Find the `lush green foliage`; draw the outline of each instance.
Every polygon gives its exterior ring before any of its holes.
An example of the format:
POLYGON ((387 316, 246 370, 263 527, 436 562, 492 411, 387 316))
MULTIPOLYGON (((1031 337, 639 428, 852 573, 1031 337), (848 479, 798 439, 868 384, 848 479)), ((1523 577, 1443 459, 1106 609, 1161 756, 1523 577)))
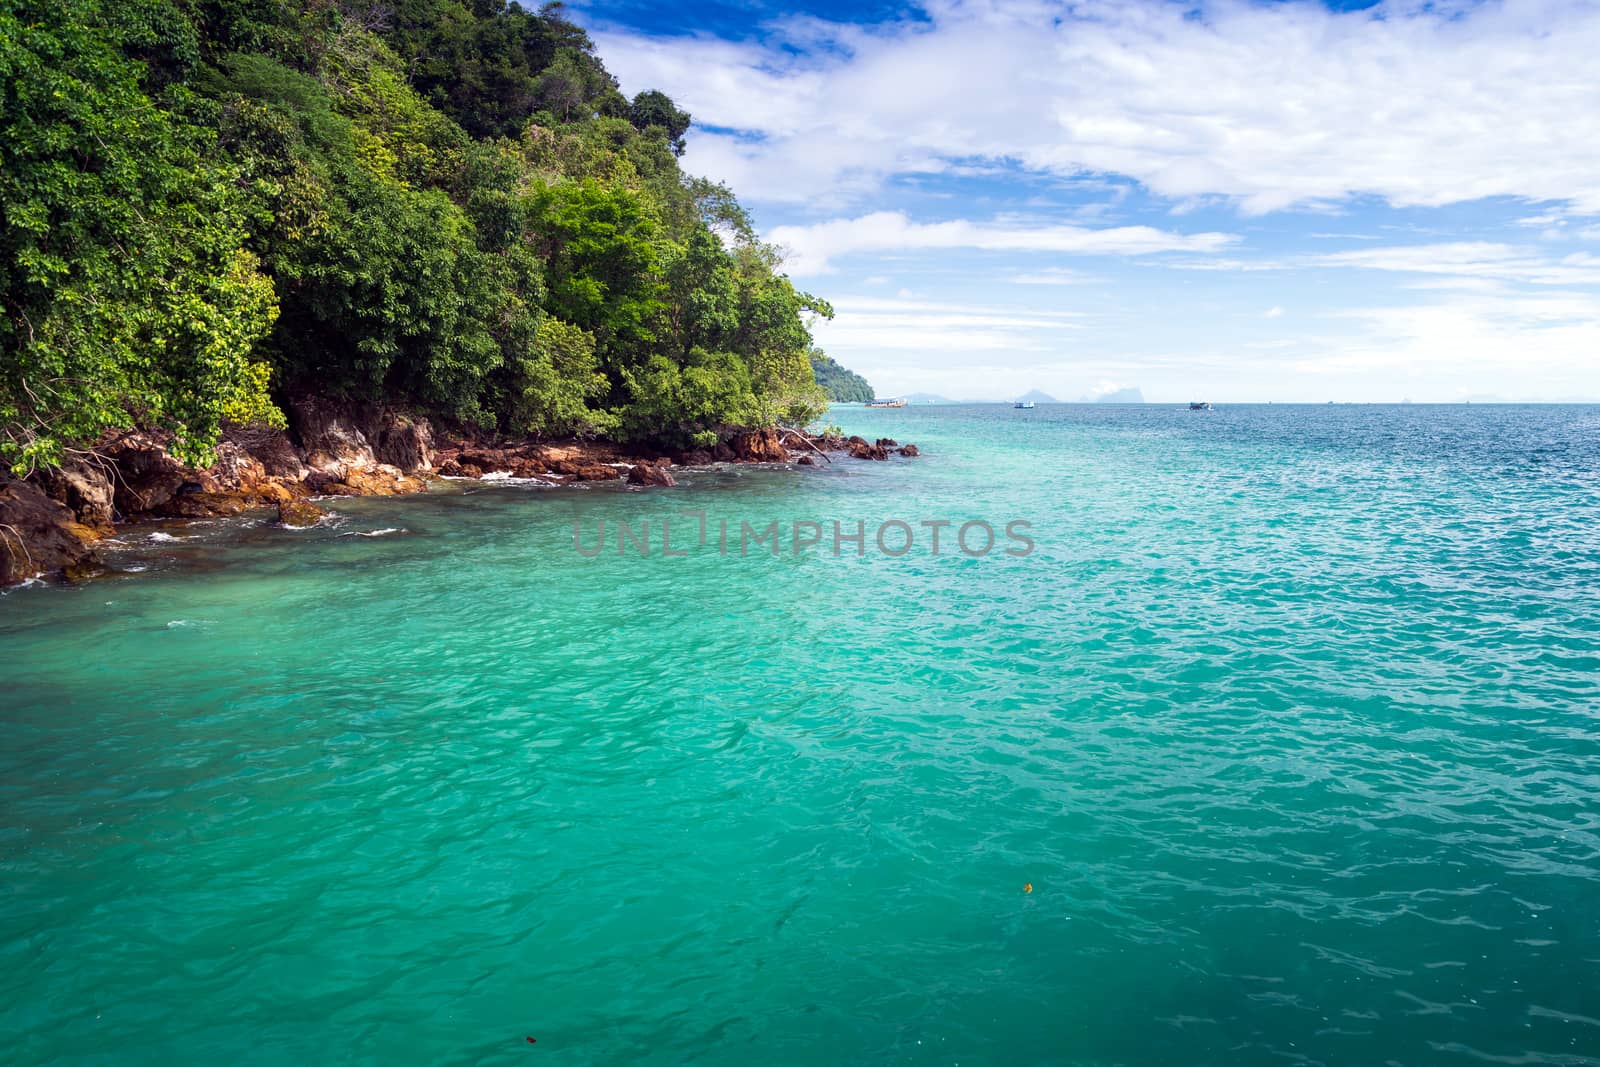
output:
POLYGON ((659 91, 624 99, 583 33, 551 6, 534 13, 498 0, 51 0, 0 0, 0 453, 15 467, 54 462, 117 426, 168 427, 186 458, 204 459, 224 420, 275 419, 285 398, 309 392, 406 405, 514 433, 608 433, 678 444, 736 427, 812 418, 825 401, 812 376, 807 318, 830 309, 791 285, 729 192, 678 170, 690 117, 659 91))
MULTIPOLYGON (((92 25, 96 11, 84 0, 11 3, 0 9, 0 212, 0 450, 18 468, 59 462, 68 447, 91 442, 107 429, 139 420, 177 431, 176 451, 188 458, 203 459, 224 418, 269 415, 264 369, 254 363, 251 352, 277 311, 271 286, 243 241, 246 204, 235 165, 216 159, 211 133, 151 104, 139 86, 146 67, 112 45, 110 32, 92 25)), ((133 2, 119 9, 126 44, 154 47, 164 29, 154 13, 133 2)), ((193 50, 179 34, 177 53, 193 50)))
POLYGON ((841 366, 829 357, 820 349, 811 349, 810 360, 816 383, 826 392, 830 400, 837 402, 871 402, 875 397, 875 392, 863 377, 841 366))

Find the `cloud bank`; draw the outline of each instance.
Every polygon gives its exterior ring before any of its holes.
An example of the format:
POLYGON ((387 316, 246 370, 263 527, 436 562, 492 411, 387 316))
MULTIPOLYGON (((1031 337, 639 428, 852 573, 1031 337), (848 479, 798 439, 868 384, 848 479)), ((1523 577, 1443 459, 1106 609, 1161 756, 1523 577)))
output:
POLYGON ((1565 202, 1579 212, 1600 213, 1600 86, 1592 58, 1600 53, 1600 4, 1513 0, 1475 5, 1390 3, 1360 12, 1331 12, 1316 4, 1207 3, 1201 9, 1153 0, 1094 0, 1072 4, 1033 0, 938 0, 926 6, 927 19, 859 26, 800 19, 776 24, 762 39, 664 38, 601 30, 593 35, 606 62, 629 90, 660 86, 693 112, 692 164, 755 201, 844 202, 879 189, 890 177, 1004 163, 1051 175, 1111 174, 1131 177, 1159 195, 1180 201, 1223 196, 1250 214, 1374 195, 1396 206, 1436 206, 1494 196, 1565 202))
POLYGON ((785 268, 795 275, 811 275, 829 272, 833 257, 857 253, 909 252, 942 249, 970 249, 993 251, 1142 255, 1163 252, 1215 252, 1237 240, 1231 235, 1213 232, 1185 235, 1146 226, 1126 226, 1096 229, 1069 225, 1027 225, 959 220, 919 224, 898 211, 880 211, 854 218, 842 218, 812 225, 775 227, 766 235, 768 240, 786 251, 785 268))

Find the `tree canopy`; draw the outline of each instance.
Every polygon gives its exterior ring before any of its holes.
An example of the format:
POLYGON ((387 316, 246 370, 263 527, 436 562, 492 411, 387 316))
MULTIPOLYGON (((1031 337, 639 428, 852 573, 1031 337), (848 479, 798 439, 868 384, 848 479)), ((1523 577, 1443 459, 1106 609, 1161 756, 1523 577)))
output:
POLYGON ((863 377, 841 366, 829 357, 821 349, 813 348, 810 353, 810 361, 816 383, 825 391, 830 400, 837 402, 871 402, 875 397, 875 391, 863 377))
POLYGON ((56 462, 115 428, 169 428, 184 459, 205 460, 226 420, 278 422, 285 399, 303 393, 404 405, 510 434, 605 434, 679 444, 731 429, 815 417, 827 400, 813 378, 809 321, 832 310, 791 284, 729 191, 679 170, 691 117, 657 90, 625 99, 584 33, 551 4, 535 12, 491 0, 0 0, 0 455, 17 470, 56 462))

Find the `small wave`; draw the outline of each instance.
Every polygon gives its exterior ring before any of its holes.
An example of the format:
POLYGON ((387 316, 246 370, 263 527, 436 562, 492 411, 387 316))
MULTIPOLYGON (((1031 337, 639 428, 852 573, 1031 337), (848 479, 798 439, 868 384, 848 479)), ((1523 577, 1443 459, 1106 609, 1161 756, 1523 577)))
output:
POLYGON ((182 542, 185 538, 160 531, 151 533, 148 537, 149 541, 166 543, 171 542, 182 542))
POLYGON ((382 528, 377 530, 353 532, 353 536, 366 537, 381 537, 396 534, 408 533, 409 531, 404 528, 382 528))
POLYGON ((194 627, 208 624, 214 620, 202 619, 178 619, 169 621, 166 625, 167 629, 176 629, 194 627))

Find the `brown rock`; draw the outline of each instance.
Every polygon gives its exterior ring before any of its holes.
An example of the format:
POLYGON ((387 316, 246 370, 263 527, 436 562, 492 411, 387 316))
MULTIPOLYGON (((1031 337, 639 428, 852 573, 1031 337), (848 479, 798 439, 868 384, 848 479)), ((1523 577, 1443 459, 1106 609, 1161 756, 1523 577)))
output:
POLYGON ((192 477, 167 450, 168 437, 133 431, 104 445, 99 450, 115 465, 114 492, 114 506, 119 513, 130 516, 154 511, 169 501, 192 477))
POLYGON ((78 522, 71 509, 46 495, 39 486, 0 473, 0 585, 9 585, 43 574, 60 573, 68 566, 87 562, 93 558, 92 544, 97 538, 96 531, 78 522))
POLYGON ((197 518, 234 516, 259 503, 252 494, 242 494, 237 492, 207 491, 203 489, 194 489, 177 493, 151 512, 163 517, 178 518, 197 518))
POLYGON ((803 454, 796 461, 797 465, 810 466, 815 466, 815 460, 811 455, 803 454))
POLYGON ((329 452, 318 450, 305 453, 305 462, 307 469, 305 479, 308 483, 342 481, 352 467, 329 452))
POLYGON ((901 456, 910 457, 915 457, 920 454, 917 446, 912 443, 899 447, 898 452, 901 456))
POLYGON ((295 480, 305 477, 306 469, 299 452, 284 431, 260 426, 230 426, 225 429, 224 440, 237 445, 260 464, 266 477, 295 480))
POLYGON ((264 465, 237 442, 224 440, 218 447, 217 459, 205 473, 214 486, 207 486, 214 491, 219 490, 253 492, 269 480, 264 465))
POLYGON ((615 480, 622 477, 622 472, 617 468, 603 463, 586 463, 575 465, 575 469, 570 472, 577 481, 596 481, 615 480))
POLYGON ((77 521, 101 534, 113 533, 114 493, 110 462, 95 459, 73 458, 57 470, 35 474, 34 479, 51 499, 67 505, 77 521))
POLYGON ((424 419, 412 419, 392 414, 387 416, 379 429, 373 448, 376 459, 382 463, 389 464, 406 473, 432 469, 433 439, 430 424, 424 419))
POLYGON ((775 430, 769 428, 762 430, 737 434, 730 444, 736 460, 744 462, 786 462, 788 458, 787 452, 783 447, 775 430))
POLYGON ((378 462, 368 439, 348 412, 330 401, 316 397, 302 397, 290 402, 290 420, 305 452, 307 466, 333 471, 337 465, 358 468, 372 468, 378 462))
POLYGON ((520 458, 500 449, 465 449, 457 454, 456 460, 460 465, 477 467, 481 472, 490 472, 511 471, 520 458))
POLYGON ((302 483, 307 492, 317 494, 328 492, 331 486, 341 484, 341 480, 333 472, 312 468, 307 471, 302 483))
POLYGON ((537 453, 537 461, 545 464, 553 469, 554 465, 561 462, 574 462, 583 458, 582 450, 575 446, 548 446, 531 450, 537 453))
POLYGON ((302 484, 296 481, 288 484, 278 481, 269 481, 262 484, 256 494, 257 498, 262 504, 273 505, 290 501, 298 498, 296 494, 305 493, 302 484), (289 485, 295 486, 292 490, 289 485))
POLYGON ((898 442, 890 438, 880 438, 875 441, 877 446, 887 449, 891 449, 898 446, 898 442))
POLYGON ((864 440, 852 439, 849 448, 849 454, 852 458, 866 460, 888 460, 887 450, 883 447, 875 444, 867 444, 864 440))
POLYGON ((702 449, 697 449, 679 454, 678 461, 681 465, 694 466, 702 466, 709 465, 715 461, 713 454, 709 451, 702 449))
POLYGON ((630 485, 671 487, 677 484, 675 480, 665 467, 658 465, 640 463, 631 468, 627 477, 627 481, 630 485))
POLYGON ((422 491, 426 486, 421 479, 403 474, 395 467, 388 465, 378 465, 372 470, 349 470, 342 481, 331 484, 323 491, 336 495, 367 496, 380 496, 403 495, 422 491))
POLYGON ((451 461, 457 476, 469 478, 481 478, 485 472, 477 466, 471 463, 451 461))

